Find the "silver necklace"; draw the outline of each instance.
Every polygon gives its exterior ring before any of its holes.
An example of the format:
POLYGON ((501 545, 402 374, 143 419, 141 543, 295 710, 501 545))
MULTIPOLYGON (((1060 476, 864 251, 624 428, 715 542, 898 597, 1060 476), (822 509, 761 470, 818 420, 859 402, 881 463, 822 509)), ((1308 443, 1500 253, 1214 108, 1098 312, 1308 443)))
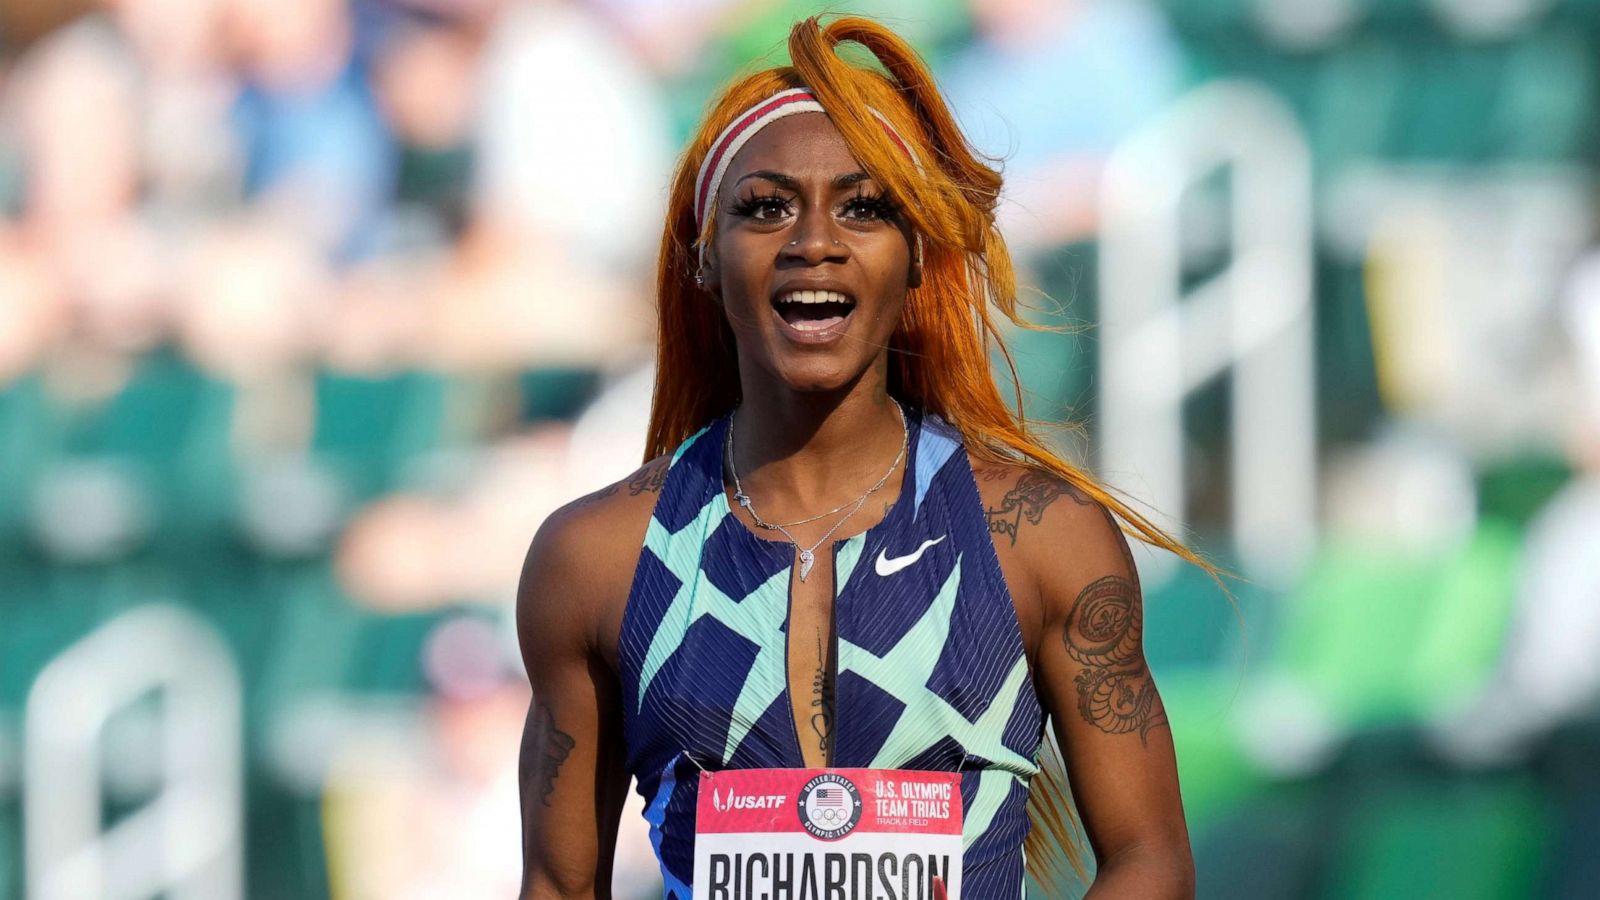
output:
MULTIPOLYGON (((732 462, 733 451, 732 438, 732 419, 730 415, 729 431, 725 442, 728 453, 730 471, 733 471, 737 498, 750 512, 758 527, 769 530, 792 527, 821 519, 838 512, 855 503, 855 500, 848 501, 828 511, 802 519, 785 523, 770 523, 760 518, 752 506, 742 501, 749 498, 743 494, 735 468, 732 462)), ((901 452, 884 476, 866 490, 868 496, 881 488, 898 465, 907 448, 909 434, 903 411, 896 400, 896 407, 901 417, 903 429, 903 440, 901 452)))
POLYGON ((734 461, 733 431, 734 415, 730 414, 725 445, 728 467, 734 479, 736 501, 749 512, 759 527, 780 531, 799 552, 801 582, 805 581, 814 563, 814 551, 863 506, 870 495, 881 488, 899 465, 907 452, 909 441, 909 428, 903 408, 897 400, 895 406, 900 416, 903 430, 902 446, 894 461, 884 475, 857 499, 846 503, 830 511, 790 523, 769 523, 762 519, 754 508, 750 497, 743 492, 734 461), (853 507, 811 547, 803 548, 786 527, 801 524, 819 519, 848 507, 853 507))

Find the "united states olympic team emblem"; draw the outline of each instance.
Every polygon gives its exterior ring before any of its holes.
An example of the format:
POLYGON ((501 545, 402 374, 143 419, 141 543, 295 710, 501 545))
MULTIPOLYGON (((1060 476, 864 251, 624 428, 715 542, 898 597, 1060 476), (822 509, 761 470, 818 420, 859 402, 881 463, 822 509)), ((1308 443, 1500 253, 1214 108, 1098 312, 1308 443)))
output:
POLYGON ((850 780, 838 774, 824 773, 809 780, 798 794, 797 803, 799 818, 804 828, 815 837, 825 840, 835 840, 849 834, 861 820, 863 806, 858 789, 850 780))

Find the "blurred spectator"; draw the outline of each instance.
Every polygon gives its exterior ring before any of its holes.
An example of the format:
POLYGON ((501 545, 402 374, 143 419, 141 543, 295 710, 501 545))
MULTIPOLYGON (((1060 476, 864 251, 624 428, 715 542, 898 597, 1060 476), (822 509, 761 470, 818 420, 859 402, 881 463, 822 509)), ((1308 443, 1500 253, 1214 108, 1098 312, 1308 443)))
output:
POLYGON ((737 11, 748 5, 735 0, 593 0, 592 7, 605 18, 606 25, 625 41, 630 52, 664 81, 691 77, 705 66, 704 50, 737 11))
POLYGON ((508 7, 485 51, 478 133, 482 161, 477 173, 476 205, 485 218, 533 241, 551 243, 550 253, 565 267, 599 273, 621 270, 631 274, 647 267, 658 245, 673 154, 659 90, 636 59, 581 5, 565 0, 512 4, 508 7))
POLYGON ((223 32, 231 61, 243 77, 232 115, 245 152, 244 186, 248 197, 293 215, 301 228, 327 249, 343 257, 358 257, 368 252, 393 182, 396 157, 376 108, 368 81, 354 54, 353 22, 344 0, 302 0, 288 5, 270 0, 225 0, 223 32))
POLYGON ((110 22, 92 15, 59 30, 32 47, 19 64, 8 98, 17 123, 24 183, 18 238, 54 270, 72 304, 79 334, 94 345, 121 353, 137 353, 158 343, 168 326, 160 244, 139 209, 142 155, 140 150, 141 78, 137 62, 110 22))
POLYGON ((487 625, 459 617, 441 623, 428 638, 423 660, 440 691, 420 707, 419 734, 346 734, 335 750, 324 791, 333 896, 385 898, 495 897, 515 895, 521 874, 521 837, 516 828, 505 826, 518 820, 517 747, 529 696, 526 686, 513 678, 487 625), (470 669, 472 682, 462 677, 470 669))
POLYGON ((939 69, 940 81, 961 124, 978 147, 990 156, 1007 157, 1001 226, 1014 251, 1021 256, 1090 237, 1095 230, 1099 171, 1105 155, 1147 118, 1177 96, 1183 82, 1179 50, 1160 15, 1144 0, 986 0, 970 3, 976 35, 939 69))
POLYGON ((86 17, 59 30, 32 47, 20 60, 12 87, 15 105, 8 111, 16 117, 25 169, 25 193, 22 212, 32 229, 53 242, 67 243, 87 229, 104 228, 126 214, 137 198, 140 162, 137 139, 141 112, 137 87, 140 75, 135 58, 111 23, 99 17, 86 17))
POLYGON ((433 261, 384 257, 359 264, 339 274, 318 333, 323 363, 333 370, 381 377, 407 371, 424 357, 428 312, 426 292, 437 280, 433 261))
POLYGON ((388 238, 402 249, 414 243, 442 243, 459 235, 465 223, 473 152, 471 128, 478 101, 476 95, 478 40, 466 24, 419 17, 403 17, 390 27, 383 40, 375 62, 375 85, 379 108, 401 152, 393 198, 398 220, 390 225, 401 232, 388 238))
POLYGON ((329 277, 313 247, 296 231, 262 217, 223 223, 193 244, 178 292, 178 332, 184 351, 202 367, 217 376, 242 383, 259 382, 297 370, 307 362, 314 347, 312 341, 326 315, 325 304, 329 277))
POLYGON ((564 242, 540 238, 481 220, 473 223, 455 249, 430 300, 431 317, 425 363, 448 370, 466 372, 504 371, 544 366, 607 366, 636 357, 649 338, 654 323, 634 281, 622 281, 584 263, 583 257, 564 242))
POLYGON ((24 252, 15 235, 0 230, 0 389, 31 371, 60 338, 67 326, 67 311, 57 283, 40 260, 24 252))
POLYGON ((355 517, 338 546, 336 564, 341 583, 354 600, 375 610, 391 613, 433 609, 454 603, 473 602, 510 607, 529 538, 548 514, 572 498, 569 486, 574 462, 569 454, 569 428, 564 425, 545 425, 522 436, 505 438, 459 462, 449 482, 406 494, 392 494, 366 507, 355 517))
POLYGON ((1576 719, 1600 719, 1600 636, 1600 538, 1600 255, 1593 252, 1574 266, 1564 290, 1559 311, 1562 329, 1569 337, 1580 388, 1569 446, 1577 473, 1530 523, 1526 537, 1526 556, 1518 590, 1515 615, 1495 679, 1470 708, 1445 725, 1444 732, 1462 754, 1498 760, 1526 753, 1533 742, 1561 724, 1576 719))
POLYGON ((181 228, 239 202, 243 169, 242 150, 229 116, 238 87, 234 74, 226 69, 220 37, 226 0, 101 0, 114 12, 117 22, 137 56, 143 75, 141 142, 145 202, 161 226, 181 228))

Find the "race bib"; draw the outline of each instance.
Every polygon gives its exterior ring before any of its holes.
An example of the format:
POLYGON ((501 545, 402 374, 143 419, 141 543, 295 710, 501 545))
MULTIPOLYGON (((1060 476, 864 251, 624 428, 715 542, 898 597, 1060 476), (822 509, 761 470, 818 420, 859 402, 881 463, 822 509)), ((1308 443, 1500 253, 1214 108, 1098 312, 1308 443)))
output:
POLYGON ((744 769, 702 773, 699 778, 693 888, 695 900, 955 900, 960 892, 963 815, 959 773, 874 769, 744 769))

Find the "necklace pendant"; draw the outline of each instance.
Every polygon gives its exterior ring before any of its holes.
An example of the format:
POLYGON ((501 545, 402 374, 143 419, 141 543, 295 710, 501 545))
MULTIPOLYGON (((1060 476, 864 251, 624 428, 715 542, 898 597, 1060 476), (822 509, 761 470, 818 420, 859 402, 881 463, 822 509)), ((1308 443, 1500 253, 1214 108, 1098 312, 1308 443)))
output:
POLYGON ((801 581, 805 581, 814 563, 814 556, 812 550, 802 549, 799 554, 800 566, 800 577, 801 581))

